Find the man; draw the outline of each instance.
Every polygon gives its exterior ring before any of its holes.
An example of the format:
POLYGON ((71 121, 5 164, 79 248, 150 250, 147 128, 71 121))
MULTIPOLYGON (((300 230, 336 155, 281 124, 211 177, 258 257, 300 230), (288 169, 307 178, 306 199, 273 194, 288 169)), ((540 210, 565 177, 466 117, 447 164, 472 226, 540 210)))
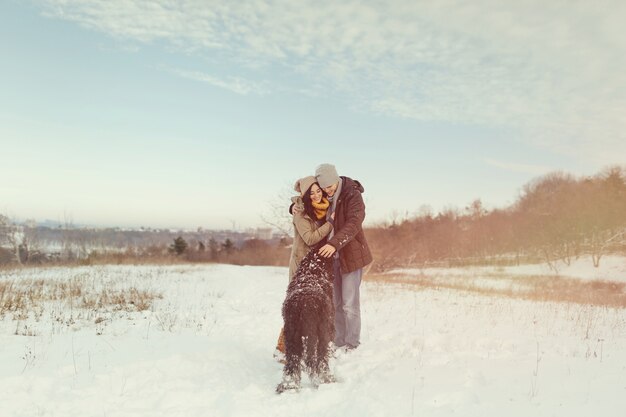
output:
POLYGON ((331 206, 327 213, 327 220, 331 221, 330 216, 335 213, 333 230, 329 236, 327 243, 319 251, 322 256, 329 257, 334 256, 334 292, 333 296, 335 308, 335 337, 334 342, 337 347, 343 347, 347 350, 352 350, 359 346, 361 325, 360 310, 360 285, 362 277, 363 268, 372 262, 372 257, 361 226, 365 217, 365 206, 361 195, 365 190, 359 182, 347 177, 339 177, 333 164, 322 164, 316 168, 316 179, 321 188, 327 193, 331 206))

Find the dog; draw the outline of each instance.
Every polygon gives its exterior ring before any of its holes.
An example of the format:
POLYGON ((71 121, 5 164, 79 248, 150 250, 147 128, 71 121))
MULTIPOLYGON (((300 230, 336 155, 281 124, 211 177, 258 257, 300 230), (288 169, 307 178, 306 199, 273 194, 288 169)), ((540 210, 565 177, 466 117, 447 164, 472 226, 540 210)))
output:
POLYGON ((283 371, 283 379, 276 389, 277 394, 289 390, 299 390, 302 368, 306 370, 312 383, 316 388, 321 383, 336 382, 330 371, 328 363, 331 353, 330 344, 334 337, 333 272, 333 258, 325 258, 318 254, 317 246, 305 256, 296 271, 292 280, 288 286, 286 296, 282 308, 286 354, 286 361, 283 371))

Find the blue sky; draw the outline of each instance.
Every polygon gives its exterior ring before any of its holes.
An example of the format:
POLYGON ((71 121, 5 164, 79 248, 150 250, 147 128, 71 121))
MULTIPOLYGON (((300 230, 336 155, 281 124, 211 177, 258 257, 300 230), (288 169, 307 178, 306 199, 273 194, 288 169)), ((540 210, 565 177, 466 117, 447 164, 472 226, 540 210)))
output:
POLYGON ((427 204, 435 211, 451 206, 462 207, 478 197, 490 208, 512 204, 526 182, 549 171, 562 170, 578 175, 593 174, 611 164, 623 164, 626 147, 626 32, 622 24, 626 9, 620 1, 605 4, 479 1, 461 6, 454 2, 345 2, 241 1, 235 2, 83 0, 8 1, 0 2, 0 141, 3 157, 0 166, 0 211, 20 219, 71 219, 77 223, 98 225, 225 228, 263 226, 272 206, 288 197, 290 185, 323 162, 334 163, 340 172, 364 183, 368 224, 389 220, 396 213, 414 213, 427 204))

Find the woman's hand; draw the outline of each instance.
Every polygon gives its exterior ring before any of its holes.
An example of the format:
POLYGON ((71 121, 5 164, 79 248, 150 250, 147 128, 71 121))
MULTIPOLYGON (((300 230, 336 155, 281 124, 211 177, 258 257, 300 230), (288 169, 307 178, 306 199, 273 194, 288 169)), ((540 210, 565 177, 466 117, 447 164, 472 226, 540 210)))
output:
POLYGON ((335 247, 329 244, 327 244, 320 248, 321 249, 317 252, 323 257, 328 258, 332 256, 336 251, 335 247))

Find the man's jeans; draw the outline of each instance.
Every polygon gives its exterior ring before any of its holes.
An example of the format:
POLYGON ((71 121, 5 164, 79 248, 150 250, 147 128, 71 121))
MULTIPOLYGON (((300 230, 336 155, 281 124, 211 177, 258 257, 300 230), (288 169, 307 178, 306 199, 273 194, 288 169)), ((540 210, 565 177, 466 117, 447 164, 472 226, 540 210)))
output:
POLYGON ((358 346, 360 342, 361 319, 360 314, 360 287, 362 275, 362 269, 343 275, 340 272, 339 259, 334 259, 334 291, 333 295, 335 310, 335 336, 334 343, 338 347, 348 344, 354 347, 358 346))

